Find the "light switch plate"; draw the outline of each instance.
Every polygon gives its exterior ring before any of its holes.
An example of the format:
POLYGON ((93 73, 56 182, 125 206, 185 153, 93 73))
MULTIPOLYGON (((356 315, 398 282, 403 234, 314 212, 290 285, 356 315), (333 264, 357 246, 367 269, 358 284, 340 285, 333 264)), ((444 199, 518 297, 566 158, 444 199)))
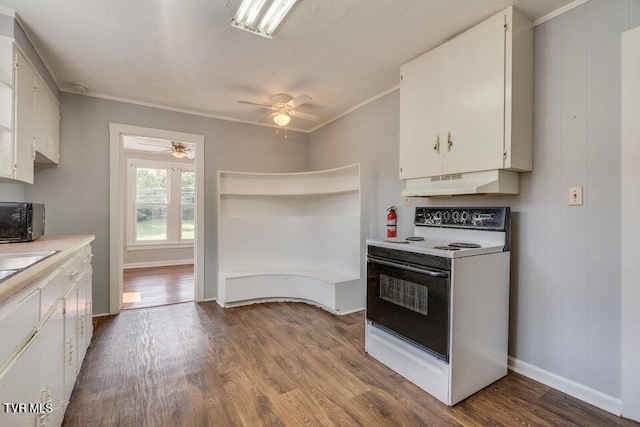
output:
POLYGON ((411 198, 409 197, 405 197, 404 199, 404 203, 405 207, 410 207, 411 205, 411 198))
POLYGON ((583 204, 583 187, 573 187, 569 188, 569 193, 568 200, 569 206, 582 206, 583 204))

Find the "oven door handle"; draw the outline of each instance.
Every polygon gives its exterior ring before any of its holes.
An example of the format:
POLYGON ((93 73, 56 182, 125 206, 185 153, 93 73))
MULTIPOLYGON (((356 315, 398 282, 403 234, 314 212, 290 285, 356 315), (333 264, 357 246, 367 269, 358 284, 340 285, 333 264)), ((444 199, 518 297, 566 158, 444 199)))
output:
POLYGON ((424 268, 419 268, 391 262, 385 261, 375 258, 368 257, 368 261, 379 264, 400 269, 428 275, 433 277, 444 278, 449 278, 449 273, 447 272, 435 271, 430 269, 424 268))

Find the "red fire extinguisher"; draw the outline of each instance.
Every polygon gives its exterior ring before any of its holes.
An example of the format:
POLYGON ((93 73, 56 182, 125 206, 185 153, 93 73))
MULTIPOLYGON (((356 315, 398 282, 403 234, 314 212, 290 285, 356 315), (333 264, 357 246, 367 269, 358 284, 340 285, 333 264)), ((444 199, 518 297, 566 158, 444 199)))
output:
POLYGON ((397 221, 396 210, 396 206, 392 206, 386 210, 388 211, 387 218, 387 238, 391 238, 396 237, 396 229, 397 221))

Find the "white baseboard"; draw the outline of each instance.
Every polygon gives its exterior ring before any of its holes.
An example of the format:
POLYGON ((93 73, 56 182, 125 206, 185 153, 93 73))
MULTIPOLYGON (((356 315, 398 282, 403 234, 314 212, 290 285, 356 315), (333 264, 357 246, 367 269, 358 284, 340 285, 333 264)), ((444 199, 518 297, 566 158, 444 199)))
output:
POLYGON ((522 375, 546 385, 615 415, 620 417, 622 410, 622 404, 620 399, 608 395, 589 387, 545 370, 512 357, 508 357, 508 363, 509 369, 522 375))
POLYGON ((172 266, 183 265, 194 264, 194 259, 184 259, 182 260, 177 260, 155 261, 123 264, 123 269, 129 269, 142 268, 155 267, 172 266))

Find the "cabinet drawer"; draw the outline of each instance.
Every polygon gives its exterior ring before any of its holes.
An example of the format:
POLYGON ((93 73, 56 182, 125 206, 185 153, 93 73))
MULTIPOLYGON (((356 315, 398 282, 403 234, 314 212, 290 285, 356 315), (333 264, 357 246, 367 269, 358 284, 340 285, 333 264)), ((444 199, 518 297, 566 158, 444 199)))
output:
POLYGON ((64 287, 64 293, 68 290, 70 286, 74 284, 78 276, 79 271, 78 264, 78 260, 77 255, 71 258, 62 266, 62 270, 64 287))
POLYGON ((92 257, 93 257, 90 246, 85 246, 79 253, 76 257, 77 257, 78 261, 78 269, 81 270, 90 265, 92 257))
POLYGON ((28 339, 39 322, 40 317, 40 290, 36 290, 5 312, 0 312, 0 366, 4 365, 10 355, 22 344, 28 339))
POLYGON ((58 269, 42 282, 44 283, 40 287, 40 319, 44 318, 49 311, 53 306, 57 300, 63 296, 65 280, 62 268, 58 269))

